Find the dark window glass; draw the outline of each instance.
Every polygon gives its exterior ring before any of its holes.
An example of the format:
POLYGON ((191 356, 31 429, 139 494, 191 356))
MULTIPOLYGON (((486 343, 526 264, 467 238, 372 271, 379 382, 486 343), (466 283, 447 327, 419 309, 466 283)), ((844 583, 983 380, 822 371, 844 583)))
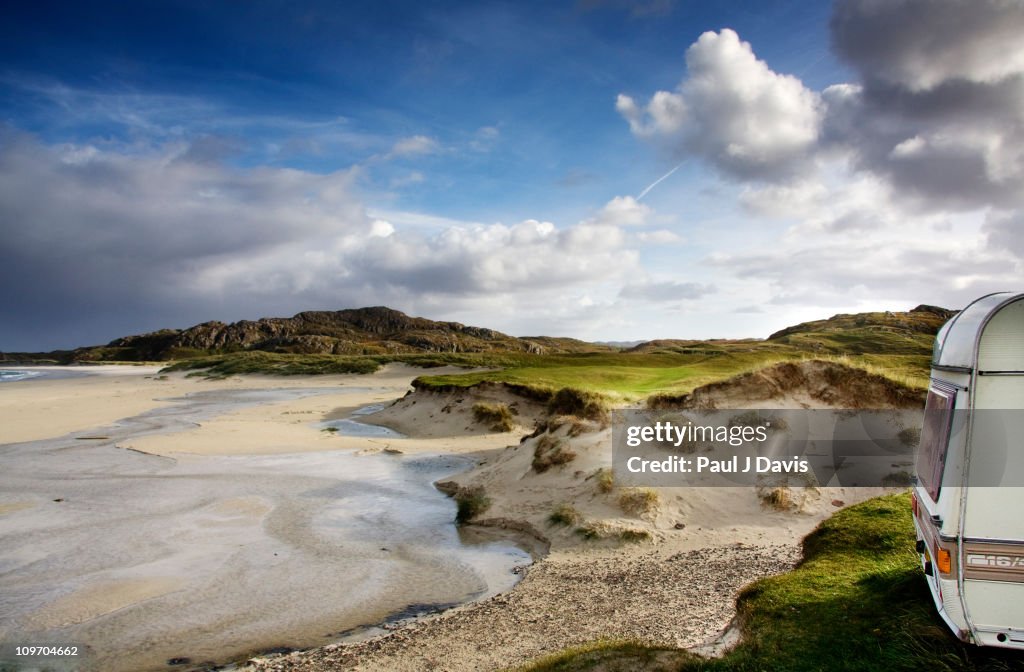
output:
POLYGON ((933 500, 937 501, 941 485, 943 472, 946 460, 955 399, 955 393, 937 389, 933 387, 928 393, 917 461, 917 473, 919 481, 933 500))

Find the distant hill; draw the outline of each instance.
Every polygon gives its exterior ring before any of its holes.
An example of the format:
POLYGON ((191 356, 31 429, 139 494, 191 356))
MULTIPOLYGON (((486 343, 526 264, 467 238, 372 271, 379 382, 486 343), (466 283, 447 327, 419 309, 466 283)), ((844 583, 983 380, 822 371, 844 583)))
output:
POLYGON ((790 345, 803 350, 830 353, 861 354, 874 353, 897 354, 916 354, 921 351, 930 352, 935 334, 957 311, 921 304, 908 312, 877 312, 853 314, 839 314, 827 319, 803 323, 783 329, 770 335, 768 341, 790 345))
MULTIPOLYGON (((332 311, 309 311, 287 318, 266 318, 228 323, 210 321, 184 329, 170 329, 119 338, 107 344, 50 353, 0 353, 0 360, 15 361, 49 360, 64 363, 114 361, 167 361, 246 351, 299 354, 376 355, 432 353, 504 353, 567 354, 623 351, 623 344, 590 343, 570 338, 548 337, 515 337, 487 328, 413 317, 384 306, 332 311)), ((663 339, 633 344, 624 353, 645 354, 664 353, 713 356, 728 353, 771 350, 834 354, 929 354, 935 332, 956 312, 932 306, 919 306, 908 312, 883 312, 836 315, 827 319, 799 324, 774 333, 768 339, 704 340, 663 339)))
POLYGON ((928 305, 921 305, 907 312, 877 312, 853 314, 839 314, 827 319, 798 324, 773 333, 766 340, 756 339, 728 340, 724 339, 696 340, 662 339, 639 343, 626 352, 642 354, 668 353, 675 354, 713 355, 746 350, 784 350, 824 354, 930 354, 934 337, 938 330, 956 311, 928 305))
POLYGON ((228 323, 214 321, 202 323, 182 330, 170 329, 119 338, 105 345, 79 348, 72 351, 27 355, 8 354, 7 359, 37 359, 44 356, 63 362, 118 361, 162 361, 242 351, 259 351, 300 354, 372 355, 381 354, 515 352, 544 354, 611 350, 604 347, 569 338, 517 338, 491 329, 410 316, 386 307, 368 307, 335 311, 305 311, 289 318, 266 318, 228 323))

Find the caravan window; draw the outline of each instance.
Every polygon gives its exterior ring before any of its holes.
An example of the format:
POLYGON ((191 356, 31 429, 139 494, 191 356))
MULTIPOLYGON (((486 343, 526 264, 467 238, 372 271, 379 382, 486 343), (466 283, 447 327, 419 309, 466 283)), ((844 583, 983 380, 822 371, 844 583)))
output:
POLYGON ((956 392, 943 390, 932 387, 928 393, 917 461, 917 473, 919 481, 934 501, 937 501, 946 460, 956 392))

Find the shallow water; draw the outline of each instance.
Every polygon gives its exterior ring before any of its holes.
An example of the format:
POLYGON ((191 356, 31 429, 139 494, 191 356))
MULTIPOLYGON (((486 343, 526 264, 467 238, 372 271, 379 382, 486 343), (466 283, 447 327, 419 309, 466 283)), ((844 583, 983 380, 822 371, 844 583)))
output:
POLYGON ((375 404, 357 410, 351 414, 350 418, 326 421, 319 424, 323 430, 334 432, 342 436, 369 438, 394 438, 398 439, 405 438, 405 435, 387 427, 364 423, 355 418, 365 418, 382 409, 383 405, 375 404))
POLYGON ((38 371, 0 369, 0 382, 14 382, 28 379, 40 376, 43 373, 38 371))
POLYGON ((335 452, 251 456, 162 458, 116 447, 125 437, 182 430, 203 419, 248 405, 322 393, 326 390, 208 392, 103 429, 52 440, 0 446, 0 643, 74 642, 88 647, 90 669, 109 671, 163 669, 170 658, 223 662, 262 649, 318 645, 360 626, 381 622, 396 614, 463 602, 509 588, 515 581, 514 569, 529 563, 528 554, 509 543, 465 544, 453 524, 456 507, 430 484, 468 465, 464 458, 335 452))

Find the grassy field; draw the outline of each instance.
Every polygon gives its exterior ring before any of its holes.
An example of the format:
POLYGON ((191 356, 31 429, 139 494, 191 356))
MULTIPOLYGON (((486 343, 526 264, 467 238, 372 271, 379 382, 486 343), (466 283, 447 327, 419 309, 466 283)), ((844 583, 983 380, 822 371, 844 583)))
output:
MULTIPOLYGON (((355 356, 333 355, 298 355, 263 352, 241 352, 191 359, 169 365, 166 371, 189 371, 194 375, 218 378, 244 374, 293 375, 371 373, 387 363, 400 362, 426 368, 448 366, 490 369, 462 374, 420 376, 417 385, 421 387, 468 387, 484 381, 506 382, 549 391, 571 388, 597 393, 614 402, 631 402, 659 393, 682 394, 702 385, 779 362, 810 358, 811 354, 789 347, 766 344, 762 347, 745 347, 712 352, 682 353, 677 352, 633 353, 624 352, 551 355, 534 355, 518 353, 451 353, 355 356)), ((909 354, 816 355, 883 375, 913 387, 925 387, 928 379, 928 356, 909 354)))
POLYGON ((372 373, 385 364, 399 362, 430 369, 434 367, 455 366, 470 368, 515 366, 519 361, 516 355, 485 353, 436 353, 356 356, 346 355, 273 353, 264 351, 247 351, 207 356, 179 361, 166 366, 162 371, 190 371, 190 375, 218 378, 244 374, 289 375, 363 374, 372 373))
POLYGON ((791 572, 756 582, 744 590, 737 602, 743 641, 723 658, 711 659, 634 642, 601 642, 559 653, 520 668, 517 672, 575 672, 585 670, 651 670, 681 672, 742 672, 760 670, 807 672, 819 670, 882 671, 1024 670, 1024 654, 963 644, 951 634, 936 613, 918 563, 908 494, 876 498, 836 513, 804 540, 804 561, 791 572))
MULTIPOLYGON (((685 394, 702 385, 780 362, 811 358, 807 353, 790 349, 765 347, 761 349, 742 350, 711 355, 665 353, 643 354, 625 353, 523 357, 515 364, 499 370, 440 376, 421 376, 417 385, 425 387, 470 386, 483 381, 499 381, 550 389, 568 387, 598 393, 616 401, 636 401, 657 393, 685 394)), ((929 360, 925 355, 846 355, 821 357, 880 374, 912 387, 927 387, 929 360)))

